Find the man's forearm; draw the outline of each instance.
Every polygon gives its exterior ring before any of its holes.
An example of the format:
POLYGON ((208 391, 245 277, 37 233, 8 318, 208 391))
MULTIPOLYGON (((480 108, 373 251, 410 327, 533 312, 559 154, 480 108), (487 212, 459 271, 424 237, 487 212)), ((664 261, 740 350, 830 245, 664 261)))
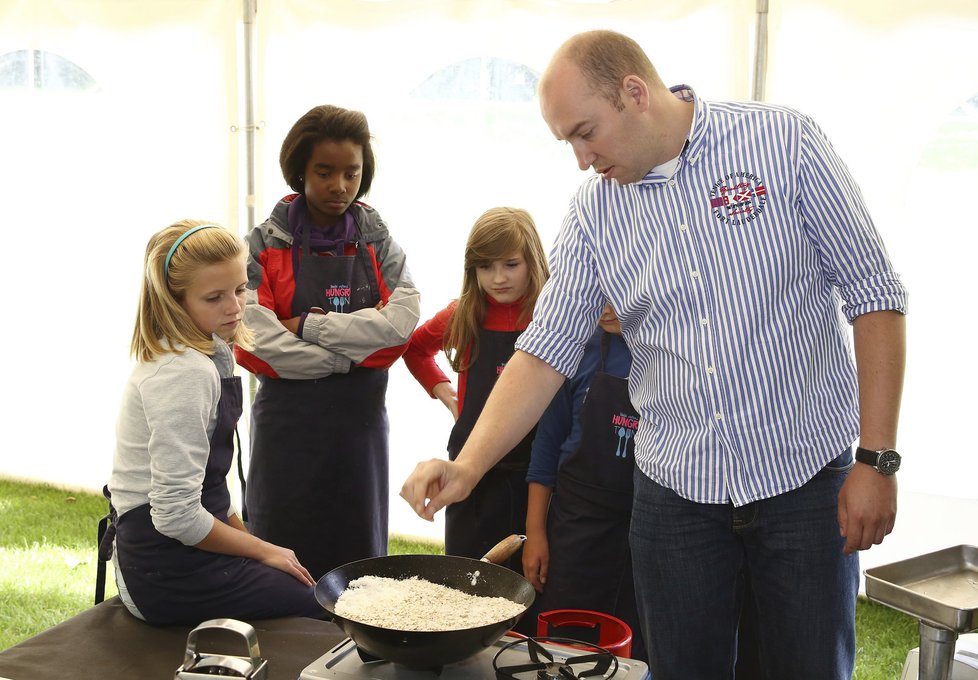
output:
POLYGON ((545 362, 523 351, 517 351, 507 364, 493 389, 473 430, 456 461, 476 470, 480 477, 514 448, 539 420, 542 414, 566 378, 545 362))
POLYGON ((860 446, 874 450, 885 447, 895 447, 904 376, 906 344, 905 317, 898 312, 884 311, 870 313, 859 317, 853 322, 855 351, 859 386, 860 428, 860 446))

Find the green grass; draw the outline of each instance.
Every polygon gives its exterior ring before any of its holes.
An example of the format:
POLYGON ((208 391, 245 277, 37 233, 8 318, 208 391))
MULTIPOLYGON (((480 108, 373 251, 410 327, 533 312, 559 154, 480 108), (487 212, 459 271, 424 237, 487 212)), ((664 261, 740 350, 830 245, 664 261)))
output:
POLYGON ((918 620, 877 603, 861 598, 857 603, 856 619, 857 633, 857 653, 854 680, 899 680, 908 651, 919 645, 918 620))
MULTIPOLYGON (((93 603, 97 559, 95 549, 98 519, 106 513, 105 500, 93 494, 74 493, 46 486, 23 484, 0 479, 0 622, 0 650, 71 617, 93 603)), ((114 581, 107 586, 107 597, 115 594, 114 581)))
MULTIPOLYGON (((43 485, 27 484, 0 479, 0 650, 5 649, 82 611, 93 604, 96 567, 95 543, 98 519, 105 514, 106 503, 99 495, 67 491, 43 485)), ((857 660, 854 680, 898 680, 908 650, 919 645, 916 620, 886 607, 861 599, 857 605, 857 660)), ((443 552, 440 544, 394 536, 389 543, 390 554, 443 552)), ((114 596, 115 589, 110 569, 106 597, 114 596)))
POLYGON ((927 147, 923 150, 920 160, 921 165, 927 166, 947 171, 957 171, 978 169, 978 122, 973 118, 952 118, 945 120, 935 133, 927 147))
MULTIPOLYGON (((67 491, 45 485, 29 484, 0 479, 0 650, 5 649, 82 611, 94 603, 97 560, 96 545, 98 520, 107 512, 106 500, 97 494, 67 491)), ((391 538, 389 549, 392 554, 429 553, 444 552, 439 543, 396 537, 391 538)), ((107 576, 106 599, 117 594, 110 563, 107 576)))

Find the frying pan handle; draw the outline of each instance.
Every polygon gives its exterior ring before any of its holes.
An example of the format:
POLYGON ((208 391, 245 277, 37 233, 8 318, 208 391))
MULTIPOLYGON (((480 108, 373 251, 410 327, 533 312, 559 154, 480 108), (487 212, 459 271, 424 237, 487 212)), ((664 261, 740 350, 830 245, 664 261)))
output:
POLYGON ((526 540, 526 535, 520 535, 512 534, 498 543, 492 548, 482 557, 482 561, 490 562, 496 564, 501 564, 517 552, 526 540))

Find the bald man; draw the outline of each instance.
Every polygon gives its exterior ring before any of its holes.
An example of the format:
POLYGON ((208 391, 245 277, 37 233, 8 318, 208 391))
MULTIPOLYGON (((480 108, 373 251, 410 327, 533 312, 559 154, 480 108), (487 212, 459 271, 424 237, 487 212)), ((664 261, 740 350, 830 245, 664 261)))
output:
POLYGON ((739 574, 749 574, 764 678, 851 679, 855 654, 854 612, 859 579, 858 552, 881 542, 893 529, 896 512, 897 424, 904 371, 906 294, 853 180, 821 129, 809 117, 788 108, 763 103, 706 102, 687 85, 667 87, 638 43, 610 30, 575 35, 560 47, 540 80, 540 111, 555 137, 571 145, 580 169, 593 171, 575 194, 550 257, 552 277, 467 443, 455 461, 433 460, 419 464, 400 492, 420 516, 430 519, 440 508, 466 497, 478 479, 533 426, 565 378, 572 376, 606 299, 617 311, 633 359, 629 394, 640 415, 630 541, 640 615, 655 680, 730 679, 736 660, 737 624, 746 588, 739 574))

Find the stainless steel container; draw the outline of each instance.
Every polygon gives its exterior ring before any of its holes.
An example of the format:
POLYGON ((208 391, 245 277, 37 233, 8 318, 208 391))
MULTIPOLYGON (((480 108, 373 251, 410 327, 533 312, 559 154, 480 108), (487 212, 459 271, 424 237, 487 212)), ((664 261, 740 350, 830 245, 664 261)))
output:
POLYGON ((919 680, 949 680, 958 634, 978 630, 978 546, 960 545, 920 556, 865 570, 866 594, 870 599, 917 618, 920 622, 919 680))
POLYGON ((184 662, 177 670, 174 676, 175 680, 207 680, 219 675, 257 680, 267 680, 267 661, 261 658, 255 629, 249 624, 233 619, 213 619, 202 623, 192 630, 188 636, 184 662), (246 656, 198 652, 198 638, 208 630, 223 630, 238 634, 244 639, 246 656))

